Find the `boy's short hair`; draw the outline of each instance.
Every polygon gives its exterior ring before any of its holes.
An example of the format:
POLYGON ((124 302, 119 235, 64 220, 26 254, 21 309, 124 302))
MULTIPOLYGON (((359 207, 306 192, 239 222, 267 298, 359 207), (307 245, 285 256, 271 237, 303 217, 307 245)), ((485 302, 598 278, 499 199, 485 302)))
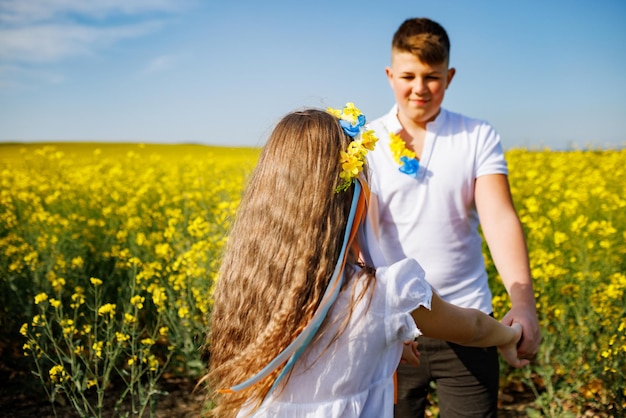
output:
POLYGON ((421 61, 430 65, 434 65, 448 62, 450 51, 450 41, 446 31, 440 24, 427 18, 409 18, 402 23, 394 34, 392 42, 392 52, 408 52, 414 55, 421 61))

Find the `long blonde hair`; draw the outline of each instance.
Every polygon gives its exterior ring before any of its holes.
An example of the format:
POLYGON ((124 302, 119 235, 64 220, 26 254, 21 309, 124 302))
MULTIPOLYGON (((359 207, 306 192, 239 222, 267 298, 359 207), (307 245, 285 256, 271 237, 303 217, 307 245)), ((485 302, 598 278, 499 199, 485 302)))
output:
MULTIPOLYGON (((288 114, 279 122, 268 139, 242 199, 221 266, 211 316, 211 328, 208 342, 210 353, 208 384, 212 390, 228 388, 242 382, 260 370, 289 344, 309 322, 320 302, 338 260, 354 188, 340 193, 333 192, 340 181, 341 166, 339 160, 340 151, 345 150, 351 139, 343 131, 335 117, 322 110, 308 109, 288 114)), ((245 401, 257 408, 266 396, 280 369, 247 390, 230 394, 212 393, 212 399, 217 405, 210 414, 223 417, 235 416, 245 401)), ((346 267, 355 264, 357 255, 352 250, 346 267)), ((373 282, 371 271, 366 269, 367 287, 373 282)), ((345 313, 349 320, 353 306, 345 313)))

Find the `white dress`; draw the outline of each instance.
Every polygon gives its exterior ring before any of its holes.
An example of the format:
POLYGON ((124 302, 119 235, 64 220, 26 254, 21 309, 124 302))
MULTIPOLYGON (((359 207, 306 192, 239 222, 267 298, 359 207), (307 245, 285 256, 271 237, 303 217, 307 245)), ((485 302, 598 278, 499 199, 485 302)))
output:
MULTIPOLYGON (((321 418, 338 417, 369 417, 376 418, 393 417, 394 387, 393 375, 400 360, 404 341, 412 340, 421 334, 410 313, 421 305, 430 310, 432 291, 424 279, 424 272, 416 260, 406 259, 389 266, 377 268, 377 278, 370 304, 368 297, 362 299, 356 307, 350 322, 342 334, 332 345, 328 345, 342 319, 346 316, 351 294, 350 287, 341 293, 329 313, 329 330, 315 346, 311 346, 295 364, 287 385, 281 390, 277 389, 252 416, 257 417, 321 418)), ((245 407, 239 412, 238 417, 250 416, 245 407)))

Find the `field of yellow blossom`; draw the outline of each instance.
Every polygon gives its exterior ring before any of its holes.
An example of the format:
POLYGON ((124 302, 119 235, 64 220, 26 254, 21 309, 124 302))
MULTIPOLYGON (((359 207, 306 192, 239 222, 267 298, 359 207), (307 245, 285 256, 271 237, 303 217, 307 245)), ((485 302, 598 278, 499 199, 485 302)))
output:
MULTIPOLYGON (((130 403, 138 415, 150 408, 158 396, 158 383, 165 373, 197 378, 206 371, 201 353, 211 308, 211 294, 222 249, 247 177, 259 156, 259 149, 177 145, 57 143, 53 144, 0 144, 0 342, 17 342, 24 361, 36 376, 52 402, 64 396, 81 416, 102 416, 110 382, 125 382, 118 404, 130 403)), ((507 150, 512 194, 526 233, 543 336, 542 348, 530 367, 522 370, 501 369, 503 385, 515 381, 535 394, 525 413, 529 416, 580 416, 591 410, 599 416, 621 416, 626 409, 626 202, 626 150, 549 151, 551 150, 507 150)), ((492 283, 496 318, 501 318, 509 307, 507 295, 484 248, 492 283)))

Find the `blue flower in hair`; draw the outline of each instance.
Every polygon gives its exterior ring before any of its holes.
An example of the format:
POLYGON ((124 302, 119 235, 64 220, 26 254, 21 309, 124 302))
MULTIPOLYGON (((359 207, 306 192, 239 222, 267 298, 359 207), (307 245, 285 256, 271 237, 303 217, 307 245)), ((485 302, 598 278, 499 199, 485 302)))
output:
POLYGON ((358 117, 355 123, 351 123, 350 121, 342 119, 339 120, 340 125, 343 129, 346 134, 353 138, 357 136, 361 131, 361 130, 365 124, 366 120, 365 116, 361 114, 358 117))
POLYGON ((411 176, 416 177, 419 169, 419 161, 414 158, 410 158, 406 156, 400 157, 401 164, 398 170, 403 173, 411 176))

